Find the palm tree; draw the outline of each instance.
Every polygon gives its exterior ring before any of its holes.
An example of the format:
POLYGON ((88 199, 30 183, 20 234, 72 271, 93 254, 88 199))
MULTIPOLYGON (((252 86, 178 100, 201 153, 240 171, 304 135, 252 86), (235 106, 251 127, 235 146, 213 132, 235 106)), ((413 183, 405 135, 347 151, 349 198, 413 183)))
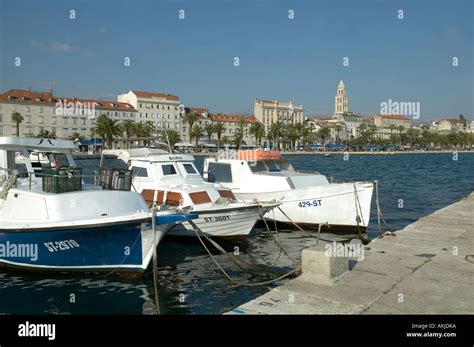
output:
POLYGON ((205 126, 205 131, 208 137, 208 143, 211 143, 211 140, 212 136, 215 132, 215 125, 211 123, 210 123, 205 126))
MULTIPOLYGON (((393 129, 394 131, 397 127, 393 124, 391 124, 387 127, 390 129, 390 139, 394 138, 393 137, 392 135, 393 133, 393 129)), ((393 141, 392 144, 393 145, 394 145, 393 141)))
POLYGON ((194 123, 196 123, 199 119, 197 112, 193 111, 194 112, 187 113, 184 118, 184 120, 189 126, 189 130, 190 138, 191 140, 191 133, 194 123))
POLYGON ((324 126, 318 130, 318 135, 321 140, 323 148, 323 150, 325 149, 325 145, 326 139, 330 137, 330 132, 331 132, 329 127, 328 126, 324 126))
POLYGON ((105 149, 106 141, 108 146, 108 147, 112 148, 113 139, 122 136, 123 132, 121 127, 117 120, 113 120, 106 115, 101 113, 97 118, 94 124, 94 128, 93 128, 92 132, 97 135, 102 139, 102 143, 105 149))
POLYGON ((271 125, 268 134, 268 136, 273 139, 274 144, 274 148, 280 149, 279 148, 279 141, 282 134, 283 126, 283 125, 279 120, 271 125))
POLYGON ((238 128, 235 133, 234 138, 235 145, 237 146, 237 149, 240 149, 245 133, 245 127, 247 123, 246 122, 243 118, 241 118, 238 125, 238 128))
POLYGON ((166 130, 167 140, 171 148, 172 149, 176 143, 180 142, 181 140, 180 136, 178 132, 174 130, 166 130))
POLYGON ((127 147, 130 148, 130 143, 129 139, 133 136, 136 128, 135 122, 134 122, 131 120, 125 120, 121 122, 121 127, 125 135, 126 143, 127 143, 127 147))
POLYGON ((52 139, 56 139, 56 133, 53 131, 46 130, 42 129, 38 134, 36 137, 41 138, 52 139))
POLYGON ((249 134, 254 136, 255 138, 255 143, 259 145, 261 145, 261 141, 265 133, 264 125, 258 121, 250 126, 249 133, 249 134))
POLYGON ((24 118, 21 114, 22 113, 17 112, 13 112, 11 115, 11 118, 12 122, 16 123, 16 136, 19 137, 19 125, 23 122, 24 118))
POLYGON ((190 133, 190 137, 191 139, 194 138, 196 139, 196 147, 198 147, 198 142, 200 137, 204 135, 204 131, 203 130, 199 125, 200 124, 195 124, 192 128, 190 133))
POLYGON ((225 144, 230 144, 231 142, 231 141, 230 137, 226 136, 223 136, 222 139, 222 143, 225 144))
POLYGON ((301 141, 301 142, 305 148, 308 145, 313 143, 314 141, 314 134, 312 130, 312 128, 304 128, 302 132, 301 141))
POLYGON ((220 147, 220 143, 221 141, 222 135, 225 131, 226 129, 223 122, 219 122, 214 125, 214 129, 218 140, 217 146, 218 144, 218 148, 220 147))
POLYGON ((84 140, 85 138, 84 136, 76 132, 73 133, 67 138, 71 141, 76 142, 80 142, 84 140))

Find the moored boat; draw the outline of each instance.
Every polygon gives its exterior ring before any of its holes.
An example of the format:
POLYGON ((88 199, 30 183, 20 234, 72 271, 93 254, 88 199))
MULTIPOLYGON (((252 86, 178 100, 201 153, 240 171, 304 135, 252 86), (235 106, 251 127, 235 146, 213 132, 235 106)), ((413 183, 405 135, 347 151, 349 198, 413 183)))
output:
POLYGON ((83 272, 94 273, 103 271, 139 275, 147 268, 151 260, 154 248, 169 229, 182 221, 196 217, 183 214, 174 214, 170 212, 157 213, 157 224, 153 233, 151 212, 142 197, 126 188, 126 184, 119 184, 128 178, 112 173, 115 184, 106 189, 100 184, 104 177, 88 177, 94 182, 90 184, 84 182, 85 175, 75 164, 71 154, 77 148, 71 141, 47 139, 0 137, 0 267, 11 267, 16 269, 64 272, 83 272), (32 164, 31 153, 41 154, 41 158, 48 158, 48 163, 44 160, 32 164))
POLYGON ((330 225, 332 230, 363 231, 369 223, 372 194, 374 186, 373 182, 331 183, 324 175, 316 172, 310 173, 296 171, 290 163, 274 151, 256 150, 252 154, 248 151, 238 152, 232 158, 205 158, 203 173, 205 179, 231 189, 237 198, 243 201, 278 201, 282 204, 275 211, 265 213, 265 218, 285 223, 308 227, 315 227, 321 225, 330 225))
MULTIPOLYGON (((142 148, 143 149, 116 150, 106 151, 105 154, 114 154, 127 164, 133 175, 133 188, 142 195, 149 206, 157 206, 162 209, 188 209, 192 213, 197 213, 200 217, 193 221, 207 236, 231 239, 243 239, 249 234, 261 215, 278 204, 272 203, 239 202, 231 190, 223 187, 216 189, 214 184, 205 182, 194 164, 194 159, 191 155, 181 154, 171 154, 163 150, 142 148)), ((196 236, 195 232, 190 224, 185 222, 169 230, 168 234, 176 236, 196 236)))

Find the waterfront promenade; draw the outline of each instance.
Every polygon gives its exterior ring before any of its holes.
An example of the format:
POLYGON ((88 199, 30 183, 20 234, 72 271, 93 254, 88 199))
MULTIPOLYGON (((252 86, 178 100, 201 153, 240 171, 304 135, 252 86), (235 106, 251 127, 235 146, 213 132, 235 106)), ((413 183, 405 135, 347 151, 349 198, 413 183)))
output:
POLYGON ((306 250, 302 257, 303 267, 302 275, 267 293, 228 312, 230 314, 456 314, 474 314, 474 192, 468 197, 424 217, 395 233, 389 233, 365 246, 364 259, 356 262, 353 267, 332 284, 324 284, 313 276, 311 266, 321 266, 307 258, 321 253, 324 245, 319 248, 306 250))

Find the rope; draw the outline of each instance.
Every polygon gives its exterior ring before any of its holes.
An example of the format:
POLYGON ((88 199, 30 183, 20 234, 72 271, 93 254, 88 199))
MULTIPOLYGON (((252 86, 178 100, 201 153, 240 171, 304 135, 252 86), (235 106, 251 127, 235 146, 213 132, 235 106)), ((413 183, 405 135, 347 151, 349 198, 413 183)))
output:
POLYGON ((218 262, 205 244, 200 234, 201 234, 209 240, 209 239, 201 229, 191 220, 187 222, 193 227, 195 233, 199 240, 201 244, 215 264, 224 275, 231 283, 242 286, 248 286, 250 287, 255 286, 259 286, 273 283, 289 276, 298 271, 298 269, 294 269, 279 277, 267 281, 250 283, 246 282, 242 282, 237 280, 230 276, 218 262))
POLYGON ((159 300, 157 283, 158 279, 157 253, 156 227, 156 219, 155 221, 156 213, 156 207, 152 207, 152 220, 153 242, 153 280, 154 284, 155 300, 156 314, 160 316, 160 311, 159 300))
MULTIPOLYGON (((281 206, 277 206, 277 207, 284 216, 288 219, 290 223, 296 227, 296 228, 302 232, 304 232, 307 236, 312 237, 314 237, 315 236, 303 229, 288 216, 280 207, 281 206)), ((353 239, 355 237, 352 237, 348 239, 341 240, 339 241, 344 243, 349 241, 353 239)), ((326 242, 331 242, 331 243, 335 240, 331 240, 320 238, 319 236, 319 239, 326 242)), ((330 225, 326 223, 328 226, 330 225)))
POLYGON ((363 236, 360 228, 360 224, 361 218, 359 214, 358 205, 360 209, 360 200, 359 202, 356 185, 355 183, 353 184, 354 188, 355 205, 356 213, 356 220, 359 237, 363 244, 366 245, 371 242, 369 240, 363 236))

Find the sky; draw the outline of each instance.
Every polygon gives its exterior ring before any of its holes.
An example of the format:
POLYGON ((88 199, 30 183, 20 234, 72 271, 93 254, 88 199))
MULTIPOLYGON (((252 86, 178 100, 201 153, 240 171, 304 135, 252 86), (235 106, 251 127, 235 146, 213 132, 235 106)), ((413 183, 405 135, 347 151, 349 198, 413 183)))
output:
POLYGON ((419 102, 421 111, 420 122, 463 114, 469 119, 474 119, 474 46, 473 42, 474 0, 360 0, 301 0, 287 1, 253 0, 188 0, 184 1, 144 0, 127 1, 95 0, 0 0, 0 92, 12 89, 52 90, 56 96, 117 100, 116 95, 133 89, 177 94, 185 106, 208 108, 211 112, 252 114, 255 98, 276 99, 304 105, 306 115, 328 115, 333 112, 336 89, 340 80, 344 80, 349 98, 349 110, 356 113, 373 114, 380 112, 380 103, 386 101, 419 102), (21 57, 21 66, 15 66, 15 57, 21 57), (349 66, 343 66, 343 57, 349 57, 349 66), (179 19, 180 10, 184 10, 185 19, 179 19), (130 66, 125 66, 125 57, 130 57, 130 66), (453 66, 453 57, 458 58, 458 66, 453 66), (70 18, 71 10, 75 10, 75 19, 70 18), (294 19, 289 18, 290 10, 294 10, 294 19), (399 10, 403 10, 403 19, 399 19, 399 10), (239 57, 239 66, 235 66, 235 57, 239 57))

